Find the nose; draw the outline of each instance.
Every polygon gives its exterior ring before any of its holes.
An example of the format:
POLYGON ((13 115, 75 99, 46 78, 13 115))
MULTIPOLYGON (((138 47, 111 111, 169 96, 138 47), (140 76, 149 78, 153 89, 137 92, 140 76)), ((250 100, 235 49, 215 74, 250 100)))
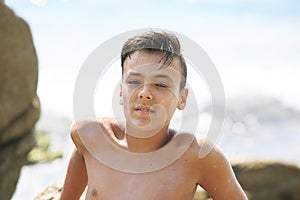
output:
POLYGON ((139 99, 144 100, 148 100, 146 101, 151 100, 153 99, 153 97, 149 89, 149 85, 148 87, 146 83, 138 94, 139 99))

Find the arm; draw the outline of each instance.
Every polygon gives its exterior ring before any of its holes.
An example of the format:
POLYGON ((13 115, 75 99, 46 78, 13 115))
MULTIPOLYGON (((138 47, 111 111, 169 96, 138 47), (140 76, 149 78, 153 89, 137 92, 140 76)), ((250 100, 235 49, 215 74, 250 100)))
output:
POLYGON ((84 149, 79 136, 76 127, 75 123, 71 128, 71 136, 77 148, 78 149, 75 149, 70 159, 68 168, 62 191, 60 199, 63 200, 75 200, 79 199, 85 188, 87 184, 87 179, 88 181, 85 163, 83 154, 80 152, 84 152, 84 149))
POLYGON ((87 176, 84 159, 81 153, 76 149, 75 149, 71 157, 67 171, 67 172, 60 198, 62 200, 75 200, 79 199, 85 188, 87 183, 87 176))
MULTIPOLYGON (((247 197, 244 192, 237 180, 232 169, 230 164, 223 153, 218 147, 214 146, 208 155, 201 159, 200 160, 202 173, 201 171, 201 177, 199 183, 211 196, 215 200, 247 200, 247 197)), ((213 144, 208 144, 211 145, 213 144)))

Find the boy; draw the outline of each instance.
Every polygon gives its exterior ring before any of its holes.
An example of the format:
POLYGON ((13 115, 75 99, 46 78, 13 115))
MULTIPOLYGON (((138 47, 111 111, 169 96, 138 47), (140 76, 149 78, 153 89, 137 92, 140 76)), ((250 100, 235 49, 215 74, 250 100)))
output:
POLYGON ((120 103, 123 107, 126 120, 123 124, 110 117, 95 121, 82 121, 74 123, 71 128, 71 136, 76 147, 70 161, 61 196, 62 200, 78 199, 87 185, 86 199, 111 200, 123 199, 130 200, 192 200, 198 185, 202 187, 216 200, 242 200, 247 198, 236 179, 229 163, 219 148, 202 138, 198 138, 192 134, 181 132, 169 128, 170 121, 176 109, 184 109, 188 95, 188 89, 185 88, 187 72, 185 61, 181 53, 180 44, 175 35, 163 32, 148 32, 129 39, 123 46, 121 57, 122 75, 122 80, 120 92, 120 103), (203 149, 212 149, 204 158, 198 156, 203 149))

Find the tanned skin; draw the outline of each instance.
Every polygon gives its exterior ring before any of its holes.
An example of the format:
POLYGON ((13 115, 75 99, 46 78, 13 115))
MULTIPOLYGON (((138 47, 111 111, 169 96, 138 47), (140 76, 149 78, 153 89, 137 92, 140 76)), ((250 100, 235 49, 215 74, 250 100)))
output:
MULTIPOLYGON (((74 123, 71 128, 71 136, 76 147, 70 161, 61 196, 61 200, 78 200, 87 185, 86 200, 118 200, 122 199, 135 200, 193 200, 198 185, 205 189, 214 200, 247 200, 246 195, 239 184, 227 159, 219 148, 204 138, 197 137, 193 134, 181 132, 169 128, 169 124, 175 110, 180 110, 184 109, 189 90, 179 88, 180 76, 170 73, 170 69, 180 74, 180 68, 178 60, 174 59, 168 69, 158 69, 152 76, 150 72, 144 72, 138 67, 151 63, 157 63, 160 58, 159 53, 152 53, 136 51, 125 62, 120 96, 124 101, 126 121, 123 125, 112 118, 105 118, 95 121, 82 121, 74 123), (136 173, 124 170, 115 169, 104 162, 101 156, 106 152, 112 156, 119 152, 148 153, 160 151, 162 155, 174 155, 175 150, 186 149, 182 155, 164 167, 143 173, 136 173), (145 138, 133 136, 135 134, 144 134, 142 129, 135 128, 135 125, 145 126, 151 122, 150 118, 160 112, 152 105, 160 105, 165 111, 165 120, 161 128, 153 136, 145 138), (97 145, 102 142, 112 144, 118 149, 113 151, 109 145, 97 145), (209 150, 205 155, 201 156, 201 152, 209 150), (191 141, 187 149, 186 141, 191 141), (157 84, 163 81, 165 85, 157 84)), ((125 153, 123 159, 128 161, 120 164, 120 168, 124 168, 139 165, 138 158, 125 153)), ((153 156, 153 160, 149 159, 154 164, 159 157, 153 156)))

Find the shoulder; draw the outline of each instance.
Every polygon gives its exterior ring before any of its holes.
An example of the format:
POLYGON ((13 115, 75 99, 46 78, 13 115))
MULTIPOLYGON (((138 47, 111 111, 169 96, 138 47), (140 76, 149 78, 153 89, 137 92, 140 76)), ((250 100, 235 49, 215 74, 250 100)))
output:
POLYGON ((191 141, 190 146, 188 149, 188 153, 197 157, 197 160, 202 159, 207 156, 207 155, 213 151, 215 151, 217 147, 216 146, 213 142, 206 138, 202 136, 192 134, 188 133, 181 133, 176 135, 182 135, 182 138, 188 138, 190 139, 187 139, 191 141))
POLYGON ((78 150, 82 153, 83 153, 87 150, 86 146, 96 139, 103 132, 104 126, 104 119, 99 119, 95 120, 90 120, 74 121, 71 126, 70 129, 70 134, 73 141, 78 150))
POLYGON ((79 135, 77 134, 84 135, 90 135, 96 133, 95 131, 99 131, 99 130, 116 123, 116 121, 114 118, 106 117, 105 118, 101 118, 94 120, 90 120, 74 121, 71 126, 70 129, 71 135, 79 135))
POLYGON ((207 138, 201 136, 195 135, 191 135, 194 137, 192 142, 187 152, 194 162, 194 166, 200 174, 198 175, 205 176, 210 173, 212 169, 223 168, 228 168, 230 165, 225 155, 217 144, 213 142, 207 138))
POLYGON ((194 136, 194 141, 191 146, 190 149, 191 153, 197 155, 197 159, 200 164, 201 164, 201 168, 205 169, 206 165, 210 170, 213 165, 218 163, 218 165, 228 165, 228 163, 227 159, 225 155, 218 145, 214 142, 210 140, 207 138, 200 136, 194 136))
POLYGON ((201 163, 201 160, 205 159, 207 155, 212 154, 214 154, 219 151, 219 148, 212 142, 208 139, 202 136, 197 135, 186 132, 176 131, 172 131, 175 132, 173 139, 172 137, 172 142, 176 147, 178 149, 185 149, 185 156, 189 157, 191 161, 196 164, 201 163))
POLYGON ((195 150, 198 150, 197 155, 199 159, 203 159, 207 156, 211 154, 214 154, 220 151, 219 147, 214 142, 209 139, 202 136, 195 136, 195 150))
POLYGON ((92 120, 86 120, 82 121, 74 121, 71 126, 70 128, 70 132, 73 140, 73 137, 83 136, 92 134, 94 129, 95 130, 98 127, 102 125, 102 122, 100 122, 92 120))

